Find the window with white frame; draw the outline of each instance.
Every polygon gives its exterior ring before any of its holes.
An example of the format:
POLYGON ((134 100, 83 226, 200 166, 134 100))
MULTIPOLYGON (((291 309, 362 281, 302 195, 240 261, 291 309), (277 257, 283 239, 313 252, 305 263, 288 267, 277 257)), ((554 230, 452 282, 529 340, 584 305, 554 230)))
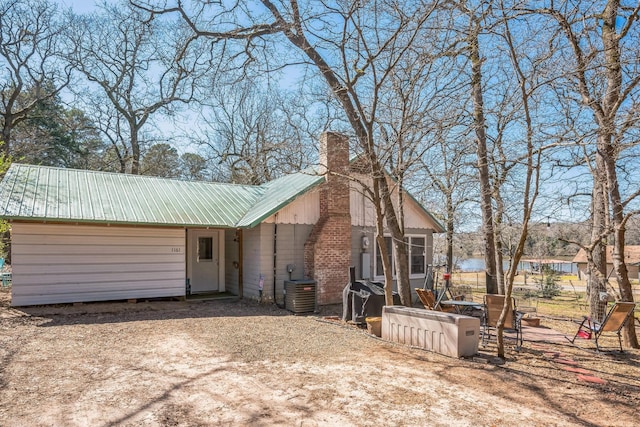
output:
MULTIPOLYGON (((407 235, 404 240, 407 247, 410 277, 424 277, 426 269, 426 235, 407 235)), ((375 249, 375 276, 381 279, 384 275, 382 263, 382 256, 380 252, 379 247, 376 240, 375 249)), ((393 275, 395 278, 395 266, 393 254, 393 250, 392 237, 386 235, 384 238, 390 263, 392 266, 393 275)))

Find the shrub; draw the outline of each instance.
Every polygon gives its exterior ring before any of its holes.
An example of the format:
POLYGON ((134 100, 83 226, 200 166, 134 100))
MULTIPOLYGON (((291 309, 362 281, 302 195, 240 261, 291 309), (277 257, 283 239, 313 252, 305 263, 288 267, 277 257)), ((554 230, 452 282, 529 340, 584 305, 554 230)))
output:
POLYGON ((558 275, 554 272, 548 271, 546 275, 541 279, 535 279, 536 284, 541 297, 544 298, 550 299, 556 296, 560 295, 561 288, 559 284, 558 285, 559 280, 558 275))

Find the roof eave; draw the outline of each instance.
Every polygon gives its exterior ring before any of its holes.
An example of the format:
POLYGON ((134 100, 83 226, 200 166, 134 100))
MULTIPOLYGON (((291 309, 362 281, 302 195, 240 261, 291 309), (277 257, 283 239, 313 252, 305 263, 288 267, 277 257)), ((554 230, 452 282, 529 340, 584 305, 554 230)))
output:
POLYGON ((434 215, 425 208, 411 193, 403 189, 404 194, 408 195, 416 204, 433 222, 436 225, 437 229, 432 230, 436 233, 442 233, 447 232, 445 228, 439 220, 434 217, 434 215))
POLYGON ((268 218, 292 202, 298 197, 306 193, 321 184, 325 181, 324 176, 318 176, 319 179, 315 181, 297 193, 286 199, 276 206, 255 219, 251 223, 247 224, 243 224, 243 217, 236 225, 237 228, 254 228, 268 218))
MULTIPOLYGON (((436 227, 433 231, 436 233, 442 233, 446 232, 446 229, 440 221, 430 212, 408 191, 402 186, 398 187, 404 194, 408 195, 413 202, 431 219, 436 227)), ((394 178, 389 172, 390 171, 385 170, 385 175, 393 181, 393 182, 398 183, 397 179, 394 178)), ((354 157, 350 162, 353 163, 362 156, 362 152, 360 155, 354 157)))
POLYGON ((46 223, 96 225, 115 225, 130 226, 153 227, 165 227, 188 228, 207 228, 228 229, 237 228, 233 225, 225 224, 180 223, 152 222, 121 221, 117 220, 95 220, 68 218, 28 217, 14 216, 0 216, 1 219, 12 222, 46 223))

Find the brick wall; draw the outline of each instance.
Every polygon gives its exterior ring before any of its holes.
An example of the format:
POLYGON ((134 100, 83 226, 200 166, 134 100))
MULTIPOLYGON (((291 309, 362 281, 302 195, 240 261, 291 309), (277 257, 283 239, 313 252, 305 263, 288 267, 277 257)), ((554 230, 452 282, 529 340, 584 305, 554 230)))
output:
POLYGON ((305 275, 314 279, 318 286, 318 304, 323 305, 341 302, 343 288, 348 284, 349 276, 348 270, 351 263, 351 228, 349 183, 347 176, 349 172, 349 154, 348 137, 335 133, 323 133, 320 142, 320 164, 326 174, 326 181, 320 189, 320 218, 312 230, 305 244, 304 262, 305 266, 305 275))

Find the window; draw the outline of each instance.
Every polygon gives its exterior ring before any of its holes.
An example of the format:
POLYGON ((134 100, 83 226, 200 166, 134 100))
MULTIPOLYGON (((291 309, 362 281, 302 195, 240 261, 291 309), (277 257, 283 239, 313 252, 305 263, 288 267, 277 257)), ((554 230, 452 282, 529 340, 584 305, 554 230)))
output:
POLYGON ((198 237, 198 262, 205 261, 213 261, 213 237, 198 237))
MULTIPOLYGON (((409 271, 410 277, 424 277, 426 269, 426 236, 422 235, 407 235, 404 240, 407 247, 409 266, 409 271)), ((376 240, 375 251, 376 251, 375 266, 375 273, 376 277, 380 278, 384 276, 384 273, 382 263, 382 257, 376 240)), ((393 269, 393 274, 395 278, 395 267, 393 257, 393 252, 392 238, 388 236, 384 237, 390 262, 393 269)))
POLYGON ((410 269, 410 275, 420 275, 424 276, 426 263, 425 246, 426 241, 425 237, 418 237, 410 236, 409 239, 409 257, 410 261, 409 265, 410 269))

